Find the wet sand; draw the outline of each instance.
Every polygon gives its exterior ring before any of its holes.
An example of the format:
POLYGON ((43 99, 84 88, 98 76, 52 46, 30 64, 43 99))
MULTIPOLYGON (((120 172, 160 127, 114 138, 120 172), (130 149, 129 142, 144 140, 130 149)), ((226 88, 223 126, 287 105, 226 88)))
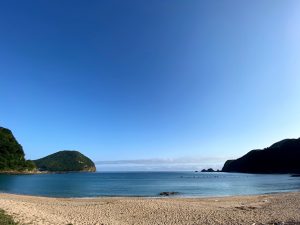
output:
POLYGON ((65 225, 70 224, 77 225, 81 224, 86 225, 173 225, 180 224, 185 225, 212 224, 216 225, 221 224, 227 225, 246 224, 300 224, 300 192, 288 193, 267 195, 245 196, 210 198, 138 198, 124 197, 80 199, 54 198, 39 197, 8 194, 0 194, 0 208, 4 209, 7 213, 13 216, 14 220, 22 224, 45 225, 49 224, 58 225, 65 225))

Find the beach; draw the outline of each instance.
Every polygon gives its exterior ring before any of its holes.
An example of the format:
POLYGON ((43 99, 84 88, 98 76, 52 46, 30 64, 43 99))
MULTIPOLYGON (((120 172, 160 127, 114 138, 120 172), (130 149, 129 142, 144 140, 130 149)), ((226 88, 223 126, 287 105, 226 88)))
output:
POLYGON ((53 198, 8 194, 0 193, 0 208, 4 210, 21 224, 44 225, 65 225, 69 224, 78 225, 148 225, 152 224, 163 225, 169 225, 180 224, 185 225, 208 224, 274 224, 300 224, 300 192, 291 192, 293 193, 271 194, 265 195, 204 198, 151 198, 129 197, 111 197, 89 198, 53 198))

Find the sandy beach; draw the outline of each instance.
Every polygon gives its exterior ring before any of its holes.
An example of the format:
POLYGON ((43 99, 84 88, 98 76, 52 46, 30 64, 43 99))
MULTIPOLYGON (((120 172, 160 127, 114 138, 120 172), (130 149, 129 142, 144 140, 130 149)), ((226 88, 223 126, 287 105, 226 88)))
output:
POLYGON ((27 196, 8 194, 0 194, 0 208, 4 209, 8 214, 13 216, 14 220, 22 224, 45 225, 49 224, 58 225, 70 224, 77 225, 81 224, 88 225, 145 225, 154 224, 169 225, 180 224, 184 225, 207 224, 283 224, 300 224, 300 192, 292 193, 250 196, 230 197, 208 198, 123 198, 102 198, 80 199, 52 198, 27 196))

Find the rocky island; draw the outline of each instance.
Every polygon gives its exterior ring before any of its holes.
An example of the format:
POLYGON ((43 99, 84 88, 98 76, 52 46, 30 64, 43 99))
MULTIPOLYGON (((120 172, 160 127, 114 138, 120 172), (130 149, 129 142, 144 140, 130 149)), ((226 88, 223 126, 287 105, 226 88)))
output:
POLYGON ((291 173, 300 174, 300 165, 299 161, 300 155, 300 138, 297 139, 285 139, 274 144, 267 148, 263 149, 252 150, 240 158, 235 160, 227 160, 224 165, 222 171, 225 172, 231 172, 254 173, 291 173))
POLYGON ((211 168, 207 168, 209 169, 202 169, 201 172, 220 172, 220 170, 215 170, 211 168))

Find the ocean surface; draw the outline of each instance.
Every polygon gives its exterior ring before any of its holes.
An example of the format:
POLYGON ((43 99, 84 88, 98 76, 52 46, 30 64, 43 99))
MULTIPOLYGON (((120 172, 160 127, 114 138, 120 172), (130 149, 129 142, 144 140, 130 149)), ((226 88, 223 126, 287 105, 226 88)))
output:
POLYGON ((300 177, 292 177, 289 175, 260 175, 232 173, 206 173, 184 172, 98 172, 96 173, 78 173, 56 174, 22 175, 0 175, 0 192, 42 196, 61 197, 88 197, 111 196, 134 196, 157 197, 160 192, 179 192, 179 197, 198 197, 219 196, 246 195, 298 191, 300 190, 300 177))

